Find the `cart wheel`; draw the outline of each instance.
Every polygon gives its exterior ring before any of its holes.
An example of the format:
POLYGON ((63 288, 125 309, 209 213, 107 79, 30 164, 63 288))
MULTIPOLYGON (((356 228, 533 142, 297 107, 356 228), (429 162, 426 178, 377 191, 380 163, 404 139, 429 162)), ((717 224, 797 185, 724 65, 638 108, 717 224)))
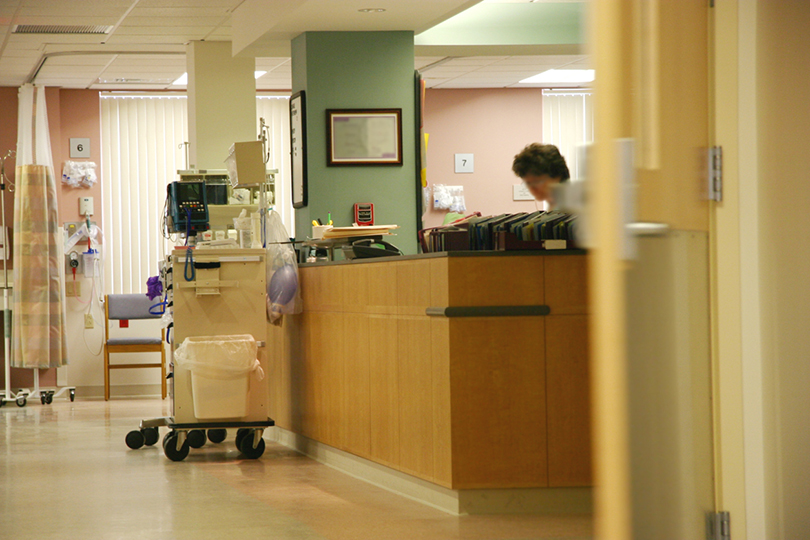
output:
POLYGON ((46 404, 52 404, 53 400, 53 393, 49 393, 45 396, 45 400, 46 404))
POLYGON ((4 394, 0 394, 0 408, 4 407, 6 403, 4 394))
POLYGON ((152 446, 158 442, 159 438, 159 432, 157 427, 148 427, 140 430, 140 431, 144 438, 146 446, 152 446))
POLYGON ((204 446, 206 441, 205 430, 196 429, 194 430, 189 430, 187 438, 189 446, 196 449, 204 446))
POLYGON ((27 401, 26 397, 25 396, 21 396, 16 399, 16 403, 18 407, 23 407, 26 405, 27 401))
POLYGON ((47 397, 44 393, 40 395, 41 404, 44 405, 45 405, 47 401, 47 397))
POLYGON ((182 461, 189 454, 189 448, 188 437, 179 450, 176 447, 177 432, 171 431, 163 438, 163 446, 165 455, 172 461, 182 461))
POLYGON ((213 443, 221 443, 226 439, 227 435, 227 429, 208 429, 207 434, 208 440, 213 443))
POLYGON ((265 443, 264 439, 260 439, 258 444, 254 449, 253 444, 253 433, 251 432, 240 440, 239 451, 249 459, 258 459, 264 453, 265 447, 265 443))
POLYGON ((128 433, 125 440, 127 446, 131 449, 136 450, 140 448, 144 445, 145 439, 144 435, 138 430, 133 430, 128 433))
POLYGON ((251 430, 247 428, 239 428, 237 431, 236 437, 235 441, 237 449, 241 449, 241 442, 243 438, 249 434, 250 434, 251 430))
POLYGON ((74 402, 75 398, 75 389, 71 389, 69 393, 69 397, 71 402, 74 402))

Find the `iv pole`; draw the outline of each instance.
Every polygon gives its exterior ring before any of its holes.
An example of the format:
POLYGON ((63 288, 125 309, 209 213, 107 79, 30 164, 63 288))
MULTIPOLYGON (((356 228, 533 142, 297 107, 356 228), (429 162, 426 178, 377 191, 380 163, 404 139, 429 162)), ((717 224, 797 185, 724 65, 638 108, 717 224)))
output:
POLYGON ((2 400, 0 400, 0 406, 4 405, 6 401, 15 401, 17 397, 12 394, 10 388, 11 382, 10 369, 11 357, 10 359, 11 315, 9 308, 8 288, 8 265, 7 260, 9 252, 8 230, 6 226, 5 207, 6 178, 5 171, 5 161, 9 158, 16 157, 16 150, 9 150, 5 156, 0 157, 0 218, 2 222, 3 238, 3 249, 4 251, 2 259, 3 281, 3 312, 4 336, 5 391, 2 400))

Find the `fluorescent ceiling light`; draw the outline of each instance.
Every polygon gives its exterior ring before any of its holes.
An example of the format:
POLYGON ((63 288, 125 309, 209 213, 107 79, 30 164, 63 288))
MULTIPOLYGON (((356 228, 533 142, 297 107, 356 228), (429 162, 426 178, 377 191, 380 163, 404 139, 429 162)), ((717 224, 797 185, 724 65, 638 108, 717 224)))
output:
POLYGON ((593 82, 595 78, 595 71, 592 69, 550 69, 539 74, 520 81, 521 84, 554 83, 586 83, 593 82))
MULTIPOLYGON (((175 80, 172 84, 173 85, 183 86, 188 84, 188 74, 184 73, 180 77, 175 80)), ((254 78, 257 79, 266 74, 268 71, 254 71, 254 78)))

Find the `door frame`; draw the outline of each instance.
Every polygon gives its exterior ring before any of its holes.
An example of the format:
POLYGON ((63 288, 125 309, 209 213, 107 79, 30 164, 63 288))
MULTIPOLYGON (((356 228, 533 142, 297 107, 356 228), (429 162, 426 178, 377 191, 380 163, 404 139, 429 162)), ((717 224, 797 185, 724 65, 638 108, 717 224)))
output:
POLYGON ((712 143, 723 147, 723 200, 713 205, 711 219, 712 343, 715 440, 715 498, 717 510, 730 511, 735 540, 766 538, 765 499, 763 399, 763 363, 760 301, 757 130, 756 63, 756 1, 723 0, 715 3, 710 15, 712 32, 710 47, 713 78, 712 115, 712 143))

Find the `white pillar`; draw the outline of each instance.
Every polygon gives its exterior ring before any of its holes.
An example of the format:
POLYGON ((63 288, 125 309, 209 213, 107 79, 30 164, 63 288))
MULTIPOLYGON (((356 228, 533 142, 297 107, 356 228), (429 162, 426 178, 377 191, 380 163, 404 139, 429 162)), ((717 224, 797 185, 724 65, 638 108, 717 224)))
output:
POLYGON ((224 161, 232 143, 256 140, 256 97, 254 71, 255 67, 255 58, 232 58, 230 42, 213 42, 193 41, 187 46, 189 154, 191 168, 206 169, 225 169, 224 161))

